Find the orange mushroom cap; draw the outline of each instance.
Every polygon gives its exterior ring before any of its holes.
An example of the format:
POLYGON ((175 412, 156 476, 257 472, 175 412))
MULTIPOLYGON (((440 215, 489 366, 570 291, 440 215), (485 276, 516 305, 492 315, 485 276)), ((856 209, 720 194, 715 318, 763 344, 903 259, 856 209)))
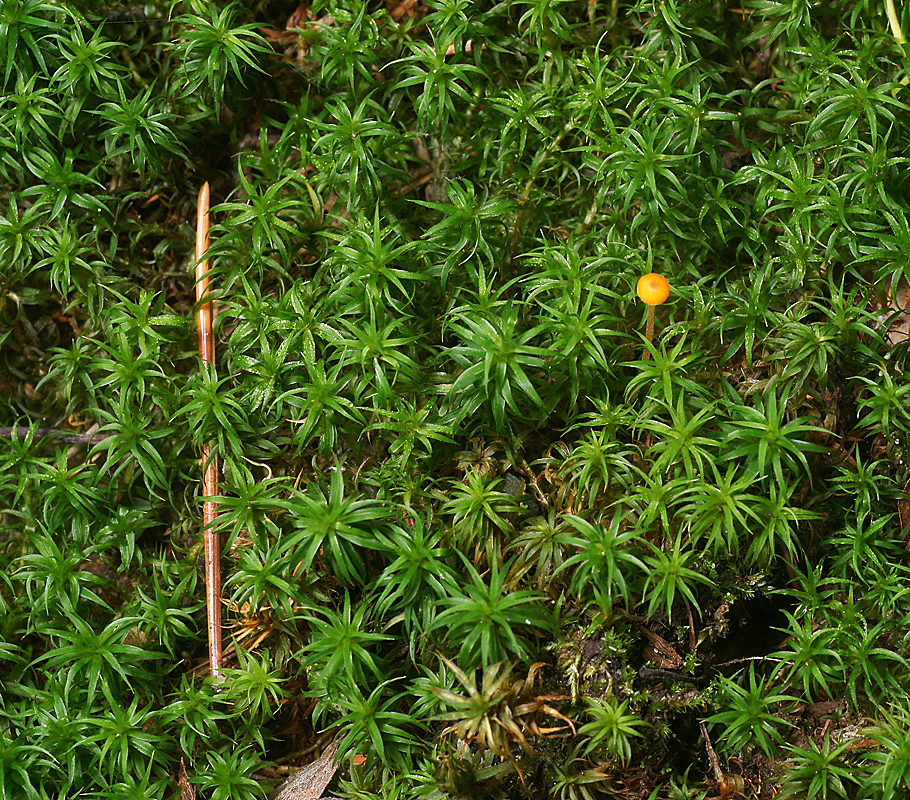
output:
POLYGON ((663 276, 657 273, 650 273, 641 277, 637 284, 637 291, 638 295, 642 301, 649 305, 657 305, 661 304, 667 300, 669 295, 669 283, 663 276))

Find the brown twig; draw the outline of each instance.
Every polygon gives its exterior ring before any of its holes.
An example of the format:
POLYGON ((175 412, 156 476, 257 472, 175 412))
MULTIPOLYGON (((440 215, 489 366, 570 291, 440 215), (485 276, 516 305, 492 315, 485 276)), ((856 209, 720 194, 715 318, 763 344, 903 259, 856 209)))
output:
POLYGON ((719 794, 716 800, 726 800, 738 795, 745 790, 745 782, 741 776, 731 773, 726 773, 722 768, 704 722, 700 721, 699 726, 704 739, 707 753, 714 777, 715 786, 719 794))
MULTIPOLYGON (((204 527, 206 594, 208 641, 210 674, 214 677, 220 677, 223 655, 221 608, 221 574, 219 533, 214 525, 218 509, 214 500, 204 500, 203 515, 204 527)), ((207 181, 199 190, 197 211, 196 266, 197 318, 199 355, 205 369, 209 364, 214 370, 214 342, 212 328, 213 311, 211 301, 206 299, 209 293, 208 260, 205 256, 209 245, 209 219, 210 189, 207 181)), ((211 453, 209 445, 203 444, 203 462, 204 466, 203 495, 211 499, 217 492, 218 457, 211 453)))
POLYGON ((718 783, 723 780, 724 774, 708 733, 707 728, 704 722, 700 720, 699 726, 704 739, 707 753, 714 777, 718 783))

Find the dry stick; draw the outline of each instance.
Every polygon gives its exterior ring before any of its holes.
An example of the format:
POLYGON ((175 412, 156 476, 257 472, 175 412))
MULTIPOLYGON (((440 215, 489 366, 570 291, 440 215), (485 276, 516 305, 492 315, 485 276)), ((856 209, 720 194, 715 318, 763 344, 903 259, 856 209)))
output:
MULTIPOLYGON (((219 533, 214 525, 218 509, 214 500, 204 500, 203 513, 205 554, 206 599, 210 673, 214 677, 220 677, 223 654, 221 608, 221 574, 219 533)), ((209 292, 208 261, 205 257, 209 244, 209 219, 210 189, 207 181, 199 190, 197 211, 196 266, 197 320, 199 343, 199 354, 204 368, 209 364, 214 371, 214 342, 212 330, 212 303, 206 299, 209 292)), ((204 475, 203 480, 203 495, 210 498, 217 494, 217 456, 211 454, 209 445, 204 443, 203 450, 204 475)))
POLYGON ((705 723, 700 720, 699 727, 704 738, 709 761, 713 771, 719 794, 721 798, 734 796, 745 790, 745 783, 742 777, 738 775, 724 772, 711 742, 705 723))

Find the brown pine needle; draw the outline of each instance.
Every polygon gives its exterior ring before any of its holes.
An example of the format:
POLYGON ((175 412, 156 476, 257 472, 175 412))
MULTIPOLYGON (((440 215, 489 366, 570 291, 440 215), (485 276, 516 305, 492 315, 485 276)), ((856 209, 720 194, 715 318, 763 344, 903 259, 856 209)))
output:
MULTIPOLYGON (((214 500, 206 500, 203 507, 207 620, 210 674, 214 677, 220 677, 223 654, 221 609, 221 576, 219 532, 213 527, 218 510, 214 500)), ((213 311, 211 301, 206 299, 209 292, 208 261, 205 257, 209 244, 209 219, 210 189, 207 181, 199 191, 197 209, 196 265, 197 321, 199 341, 199 354, 204 367, 209 364, 214 370, 214 342, 212 328, 213 311)), ((209 444, 204 444, 203 449, 204 475, 203 480, 203 495, 210 498, 217 494, 217 456, 211 454, 209 444)))

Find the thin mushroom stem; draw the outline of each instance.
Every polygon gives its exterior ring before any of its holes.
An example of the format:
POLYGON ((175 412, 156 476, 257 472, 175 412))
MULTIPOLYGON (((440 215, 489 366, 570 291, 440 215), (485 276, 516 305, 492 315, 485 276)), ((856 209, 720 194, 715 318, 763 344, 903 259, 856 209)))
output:
MULTIPOLYGON (((210 674, 214 677, 220 677, 223 656, 221 605, 221 574, 219 534, 214 524, 217 514, 217 506, 214 500, 206 499, 203 506, 207 623, 210 674)), ((197 320, 199 355, 205 369, 209 364, 214 370, 214 342, 212 328, 213 313, 211 301, 207 298, 209 293, 208 260, 205 256, 209 246, 209 221, 210 189, 207 181, 199 190, 197 210, 196 265, 197 320)), ((217 481, 218 471, 217 456, 211 453, 210 446, 206 443, 203 447, 203 496, 213 498, 217 493, 217 481)))
MULTIPOLYGON (((654 329, 655 323, 655 306, 649 303, 648 306, 646 328, 646 338, 649 343, 653 342, 654 329)), ((650 357, 650 351, 645 347, 643 354, 643 360, 647 361, 650 357)))
MULTIPOLYGON (((641 277, 637 283, 636 290, 639 297, 648 307, 646 329, 646 338, 649 344, 653 341, 655 314, 655 306, 665 302, 669 296, 669 283, 661 274, 651 272, 641 277)), ((642 360, 647 361, 650 356, 650 351, 646 346, 642 360)))

